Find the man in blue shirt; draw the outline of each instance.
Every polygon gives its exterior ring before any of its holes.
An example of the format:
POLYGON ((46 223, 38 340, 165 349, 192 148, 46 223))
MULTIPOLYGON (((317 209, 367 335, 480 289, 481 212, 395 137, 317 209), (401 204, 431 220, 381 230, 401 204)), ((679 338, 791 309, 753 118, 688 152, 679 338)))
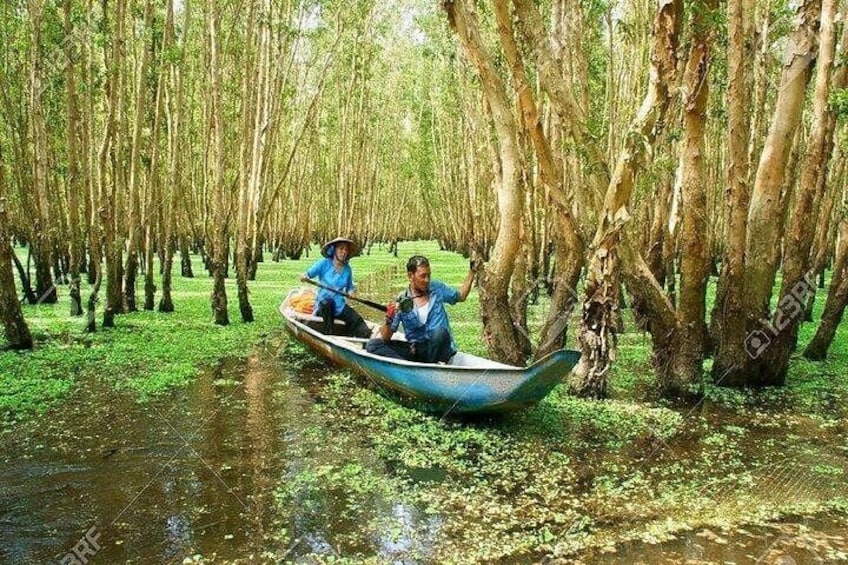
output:
MULTIPOLYGON (((356 254, 357 249, 353 241, 345 238, 337 238, 323 245, 320 253, 325 257, 315 262, 301 277, 304 282, 315 277, 325 287, 353 296, 355 289, 352 271, 348 260, 356 254)), ((371 336, 371 332, 364 320, 356 311, 346 304, 345 297, 340 294, 322 288, 317 292, 313 315, 323 318, 323 333, 331 335, 335 332, 334 320, 337 318, 345 322, 347 334, 365 339, 371 336)))
POLYGON ((431 271, 429 261, 424 256, 414 256, 407 262, 408 288, 403 292, 389 305, 385 322, 380 329, 380 337, 369 340, 366 345, 366 350, 373 354, 405 360, 429 363, 447 363, 457 351, 444 305, 465 301, 470 291, 474 278, 474 270, 470 270, 459 290, 450 287, 439 281, 431 280, 431 271), (392 341, 391 336, 402 324, 407 341, 392 341))

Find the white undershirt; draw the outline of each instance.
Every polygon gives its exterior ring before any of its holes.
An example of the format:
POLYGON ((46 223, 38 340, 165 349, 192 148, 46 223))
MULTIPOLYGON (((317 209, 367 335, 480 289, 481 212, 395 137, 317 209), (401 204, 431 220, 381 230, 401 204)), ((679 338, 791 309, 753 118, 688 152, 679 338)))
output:
POLYGON ((420 307, 416 306, 415 309, 417 316, 422 325, 425 325, 429 311, 430 307, 429 301, 420 307))

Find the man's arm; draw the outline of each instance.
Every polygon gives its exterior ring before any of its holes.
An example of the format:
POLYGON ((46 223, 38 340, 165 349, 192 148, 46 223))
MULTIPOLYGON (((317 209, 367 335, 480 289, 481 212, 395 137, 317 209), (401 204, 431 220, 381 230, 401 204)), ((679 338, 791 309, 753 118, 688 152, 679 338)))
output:
POLYGON ((397 312, 397 302, 390 302, 388 305, 384 322, 380 328, 380 336, 383 341, 389 343, 393 334, 392 325, 397 312))
POLYGON ((388 343, 391 339, 393 333, 390 326, 390 321, 387 319, 380 328, 380 336, 383 341, 388 343))
POLYGON ((462 302, 465 301, 469 294, 475 278, 476 269, 470 269, 465 279, 461 285, 459 292, 458 302, 462 302))

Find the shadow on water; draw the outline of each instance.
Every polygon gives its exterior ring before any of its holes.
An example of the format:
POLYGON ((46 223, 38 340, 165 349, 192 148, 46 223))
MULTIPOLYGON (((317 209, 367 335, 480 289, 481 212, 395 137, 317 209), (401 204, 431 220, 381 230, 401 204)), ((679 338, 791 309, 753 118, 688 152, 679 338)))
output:
MULTIPOLYGON (((284 481, 300 472, 305 430, 319 424, 312 409, 316 398, 285 372, 272 351, 259 349, 244 362, 225 361, 200 376, 190 387, 143 405, 107 385, 85 383, 68 401, 39 420, 5 434, 0 445, 0 530, 5 542, 0 548, 0 563, 59 562, 93 526, 99 535, 96 562, 177 562, 197 554, 216 560, 248 559, 253 562, 277 562, 309 552, 339 554, 335 538, 358 525, 331 519, 339 500, 302 501, 286 509, 275 500, 275 492, 284 481), (304 509, 318 505, 327 511, 328 520, 316 524, 304 509)), ((403 530, 419 529, 422 518, 416 509, 395 501, 374 501, 375 509, 396 525, 393 537, 375 537, 368 547, 346 548, 387 557, 410 549, 413 543, 403 530)))

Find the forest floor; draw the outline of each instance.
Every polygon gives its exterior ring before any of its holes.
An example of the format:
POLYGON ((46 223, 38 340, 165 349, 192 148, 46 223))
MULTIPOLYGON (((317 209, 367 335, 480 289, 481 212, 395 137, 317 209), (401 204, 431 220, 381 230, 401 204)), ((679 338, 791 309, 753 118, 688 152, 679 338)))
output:
MULTIPOLYGON (((197 260, 193 280, 175 276, 174 313, 140 312, 117 317, 117 328, 86 335, 82 319, 69 318, 62 286, 60 304, 24 307, 37 344, 34 352, 0 352, 0 457, 3 461, 0 520, 6 538, 18 540, 0 551, 9 562, 61 557, 92 524, 101 524, 105 560, 221 561, 298 559, 305 562, 526 560, 550 558, 579 562, 711 563, 848 562, 848 329, 840 328, 829 360, 818 364, 795 358, 785 388, 743 392, 704 385, 699 401, 679 404, 655 398, 649 361, 650 337, 635 330, 627 315, 612 379, 612 399, 600 402, 572 398, 560 386, 537 407, 503 417, 460 420, 423 414, 387 399, 350 372, 334 370, 281 333, 276 305, 314 258, 263 264, 250 288, 256 323, 239 322, 234 287, 230 281, 232 325, 214 327, 209 304, 211 283, 197 260), (184 446, 201 455, 188 459, 184 446)), ((404 259, 415 252, 430 256, 434 278, 456 285, 464 277, 467 261, 430 243, 401 243, 398 259, 378 248, 352 262, 362 296, 384 302, 404 286, 404 259)), ((461 349, 484 355, 476 291, 467 302, 450 308, 451 323, 461 349)), ((544 319, 543 299, 529 312, 532 327, 544 319)), ((816 328, 807 323, 802 330, 802 347, 816 328)), ((819 292, 816 315, 825 300, 819 292)))

